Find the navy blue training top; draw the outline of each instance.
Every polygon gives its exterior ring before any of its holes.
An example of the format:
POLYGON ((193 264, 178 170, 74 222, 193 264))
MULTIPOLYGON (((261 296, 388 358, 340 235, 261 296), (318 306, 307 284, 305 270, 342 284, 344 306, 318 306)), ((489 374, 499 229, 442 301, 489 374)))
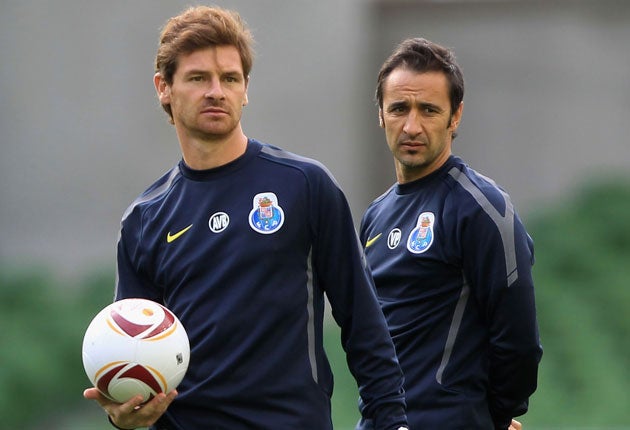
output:
POLYGON ((440 169, 425 177, 409 183, 394 185, 368 207, 362 220, 360 235, 404 374, 409 424, 411 429, 507 429, 510 419, 526 412, 528 398, 537 387, 537 368, 542 352, 539 341, 531 270, 534 259, 532 240, 515 212, 509 196, 492 181, 471 169, 458 157, 452 155, 440 169))
POLYGON ((349 368, 358 382, 362 416, 377 420, 379 429, 394 429, 406 424, 401 371, 353 223, 346 198, 328 171, 319 163, 250 139, 245 154, 232 162, 211 170, 193 171, 182 161, 147 189, 124 213, 118 247, 118 276, 115 298, 144 297, 164 304, 179 317, 187 331, 191 345, 190 368, 178 389, 179 395, 153 429, 331 429, 330 399, 333 388, 333 376, 323 348, 324 295, 328 298, 334 318, 341 328, 341 342, 347 354, 349 368))

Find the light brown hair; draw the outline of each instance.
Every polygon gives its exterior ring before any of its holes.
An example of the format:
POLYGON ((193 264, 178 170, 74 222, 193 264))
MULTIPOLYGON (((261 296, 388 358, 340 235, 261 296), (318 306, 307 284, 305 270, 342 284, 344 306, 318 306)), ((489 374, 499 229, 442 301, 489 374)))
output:
MULTIPOLYGON (((169 19, 164 26, 160 36, 158 49, 155 61, 155 72, 160 73, 167 85, 172 85, 174 75, 177 69, 179 55, 184 54, 190 54, 198 50, 216 46, 235 46, 240 55, 244 77, 247 81, 253 64, 254 53, 253 49, 254 39, 246 24, 237 12, 216 7, 197 6, 189 8, 180 14, 169 19)), ((167 104, 162 106, 172 119, 171 105, 167 104)))

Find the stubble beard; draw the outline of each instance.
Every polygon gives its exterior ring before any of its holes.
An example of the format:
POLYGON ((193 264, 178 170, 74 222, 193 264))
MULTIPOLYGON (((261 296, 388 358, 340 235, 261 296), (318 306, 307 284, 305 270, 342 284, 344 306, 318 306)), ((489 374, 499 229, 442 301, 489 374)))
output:
POLYGON ((182 122, 189 131, 190 135, 198 139, 206 141, 216 141, 225 139, 234 133, 238 126, 240 120, 235 120, 231 115, 229 116, 217 119, 203 119, 199 118, 194 124, 186 124, 183 120, 182 122))

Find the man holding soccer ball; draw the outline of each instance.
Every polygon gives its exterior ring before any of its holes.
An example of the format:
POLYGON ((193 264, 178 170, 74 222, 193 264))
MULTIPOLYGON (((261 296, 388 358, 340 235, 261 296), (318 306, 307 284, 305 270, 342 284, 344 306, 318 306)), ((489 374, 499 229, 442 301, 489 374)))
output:
POLYGON ((248 102, 247 91, 252 60, 251 35, 237 13, 199 5, 169 20, 162 31, 156 61, 155 85, 160 102, 175 127, 183 159, 145 191, 124 213, 118 246, 116 300, 138 296, 163 304, 182 320, 190 341, 190 361, 187 372, 176 392, 160 393, 143 405, 139 396, 123 404, 110 401, 95 388, 86 389, 84 396, 101 404, 114 426, 123 429, 151 426, 153 430, 233 429, 331 429, 332 374, 323 346, 324 296, 330 301, 333 316, 341 328, 341 336, 349 367, 359 386, 361 414, 380 430, 405 429, 407 425, 402 372, 356 235, 346 198, 326 168, 316 162, 246 137, 241 128, 241 112, 248 102))

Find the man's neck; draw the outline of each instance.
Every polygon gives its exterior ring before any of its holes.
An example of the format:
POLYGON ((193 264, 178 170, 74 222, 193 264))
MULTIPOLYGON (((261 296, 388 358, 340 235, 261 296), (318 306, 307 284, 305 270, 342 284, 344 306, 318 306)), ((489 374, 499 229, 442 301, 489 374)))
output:
POLYGON ((248 139, 239 127, 228 136, 215 139, 202 139, 190 137, 180 138, 180 145, 184 161, 191 168, 197 170, 205 170, 222 166, 236 159, 245 153, 248 139))

